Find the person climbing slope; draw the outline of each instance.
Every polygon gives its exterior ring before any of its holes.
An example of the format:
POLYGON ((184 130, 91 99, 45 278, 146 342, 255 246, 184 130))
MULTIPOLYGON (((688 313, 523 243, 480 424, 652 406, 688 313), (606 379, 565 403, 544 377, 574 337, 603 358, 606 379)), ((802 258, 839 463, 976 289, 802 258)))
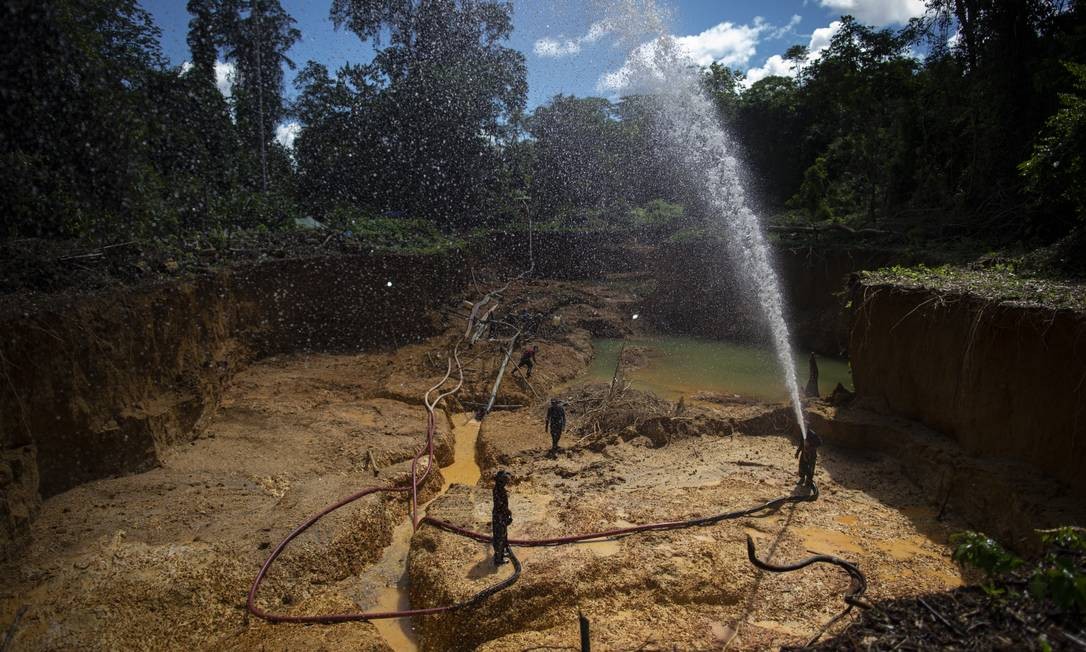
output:
POLYGON ((510 474, 503 470, 496 472, 494 483, 492 509, 492 541, 494 553, 494 563, 496 567, 505 563, 508 550, 507 526, 513 522, 508 502, 507 484, 511 478, 510 474))
POLYGON ((538 353, 539 349, 538 344, 525 349, 522 353, 520 360, 517 365, 518 370, 522 367, 526 367, 526 377, 531 378, 533 368, 535 363, 536 354, 538 353))
POLYGON ((813 488, 814 484, 813 480, 817 456, 817 451, 822 443, 821 439, 813 429, 808 428, 807 435, 797 448, 796 455, 799 459, 799 484, 802 486, 813 488))
POLYGON ((558 443, 566 423, 566 417, 564 408, 561 402, 558 398, 552 398, 550 405, 546 414, 545 426, 551 435, 552 443, 550 454, 554 457, 558 452, 558 443))

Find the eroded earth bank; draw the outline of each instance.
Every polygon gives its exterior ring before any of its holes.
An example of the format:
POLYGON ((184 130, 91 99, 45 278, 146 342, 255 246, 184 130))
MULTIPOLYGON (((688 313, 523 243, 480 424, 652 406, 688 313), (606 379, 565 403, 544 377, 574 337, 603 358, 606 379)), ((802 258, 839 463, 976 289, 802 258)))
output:
MULTIPOLYGON (((747 560, 746 537, 751 537, 761 558, 784 564, 823 552, 855 562, 868 577, 868 601, 926 595, 958 587, 964 581, 947 545, 949 532, 998 523, 1010 533, 1081 520, 1080 506, 1065 496, 1031 498, 1029 472, 1008 479, 930 430, 864 406, 809 400, 808 416, 826 439, 817 476, 819 499, 706 526, 554 547, 514 548, 524 570, 515 585, 469 608, 407 621, 378 621, 328 625, 269 624, 246 613, 246 596, 254 575, 273 547, 308 515, 366 485, 403 485, 425 433, 424 392, 444 376, 449 353, 465 331, 463 299, 478 299, 474 289, 425 314, 415 342, 383 347, 369 340, 364 352, 316 353, 253 351, 231 357, 242 370, 223 374, 192 431, 196 435, 159 446, 129 474, 94 479, 48 493, 0 573, 0 624, 14 623, 12 649, 257 649, 470 650, 579 649, 578 612, 589 620, 594 649, 753 649, 804 644, 841 610, 850 578, 834 566, 816 565, 786 576, 759 571, 747 560), (998 512, 992 497, 1014 494, 1029 518, 998 512), (976 470, 949 485, 946 467, 976 470)), ((652 278, 632 272, 593 281, 521 281, 503 293, 499 315, 543 315, 533 340, 541 348, 533 377, 507 371, 491 412, 479 425, 471 415, 488 401, 506 349, 502 337, 461 350, 466 386, 439 406, 435 451, 438 467, 419 492, 427 514, 478 531, 489 532, 492 477, 499 468, 510 472, 511 538, 544 538, 721 513, 795 493, 795 427, 785 406, 718 394, 695 393, 676 403, 630 389, 620 368, 609 385, 588 378, 594 338, 638 334, 646 320, 632 321, 653 291, 652 278), (543 421, 548 397, 564 398, 571 418, 559 454, 550 458, 543 421)), ((295 541, 275 564, 257 599, 265 610, 296 615, 434 607, 462 600, 512 572, 492 567, 488 545, 424 524, 412 532, 407 494, 380 494, 357 501, 325 518, 295 541)), ((646 364, 635 352, 622 358, 626 365, 646 364)), ((830 638, 849 624, 847 617, 825 633, 830 638)))

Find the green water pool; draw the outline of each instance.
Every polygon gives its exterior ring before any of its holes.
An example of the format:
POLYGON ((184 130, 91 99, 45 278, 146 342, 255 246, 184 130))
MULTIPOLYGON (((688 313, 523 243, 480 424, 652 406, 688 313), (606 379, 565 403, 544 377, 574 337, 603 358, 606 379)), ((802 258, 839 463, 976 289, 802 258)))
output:
MULTIPOLYGON (((647 338, 629 338, 626 342, 627 347, 643 347, 648 349, 646 366, 625 372, 625 376, 634 388, 653 392, 665 399, 673 400, 700 392, 727 393, 769 401, 787 400, 787 392, 780 367, 773 351, 737 343, 679 336, 662 336, 647 338)), ((594 339, 593 344, 596 355, 588 371, 592 381, 610 382, 623 339, 594 339)), ((838 383, 852 390, 851 371, 846 361, 818 356, 819 386, 821 395, 828 395, 838 383)), ((807 382, 808 354, 795 351, 794 355, 801 393, 807 382)))

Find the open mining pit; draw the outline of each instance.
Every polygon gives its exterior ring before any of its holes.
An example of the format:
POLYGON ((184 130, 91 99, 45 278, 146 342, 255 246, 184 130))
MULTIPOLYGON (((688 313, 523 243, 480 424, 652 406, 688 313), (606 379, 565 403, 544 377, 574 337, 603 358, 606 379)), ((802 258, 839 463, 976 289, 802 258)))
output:
MULTIPOLYGON (((760 560, 783 566, 816 555, 832 555, 858 567, 866 579, 865 603, 945 592, 968 580, 950 557, 949 533, 968 528, 997 532, 1028 550, 1034 528, 1083 521, 1074 487, 1046 481, 1042 469, 977 455, 968 445, 892 412, 858 388, 852 402, 806 399, 807 422, 822 436, 815 497, 796 485, 796 423, 785 403, 686 384, 672 396, 640 388, 654 379, 652 306, 660 281, 651 274, 626 271, 590 279, 521 279, 502 289, 494 316, 535 316, 531 335, 513 343, 494 329, 472 340, 480 293, 453 273, 455 260, 298 263, 79 301, 47 318, 41 313, 10 317, 5 341, 3 521, 0 622, 9 628, 11 650, 98 649, 266 649, 467 650, 579 649, 583 625, 596 649, 755 649, 801 645, 819 635, 829 639, 849 626, 851 614, 834 622, 854 584, 842 567, 819 563, 789 574, 762 571, 748 559, 748 536, 760 560), (463 602, 514 575, 510 564, 494 567, 489 541, 493 479, 497 470, 509 471, 510 543, 521 569, 513 584, 461 608, 407 618, 352 619, 336 624, 271 623, 254 613, 298 618, 435 609, 463 602), (367 495, 328 514, 283 548, 249 604, 254 577, 279 543, 310 516, 369 485, 401 490, 367 495), (537 545, 551 539, 690 520, 751 508, 777 500, 771 507, 706 523, 629 532, 561 545, 537 545), (618 353, 611 378, 592 372, 598 338, 642 340, 641 349, 618 353), (555 456, 543 421, 550 397, 564 400, 569 421, 555 456), (429 389, 456 385, 462 370, 463 384, 433 407, 432 454, 427 451, 429 389), (533 375, 515 367, 520 350, 540 346, 533 375), (481 534, 471 539, 438 523, 481 534)), ((506 280, 493 273, 479 284, 498 289, 506 280)))

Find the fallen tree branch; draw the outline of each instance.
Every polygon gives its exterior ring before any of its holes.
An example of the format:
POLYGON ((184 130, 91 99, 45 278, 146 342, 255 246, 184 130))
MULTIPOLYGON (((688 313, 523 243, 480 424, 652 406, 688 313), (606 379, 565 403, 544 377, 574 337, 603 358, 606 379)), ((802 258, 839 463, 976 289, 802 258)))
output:
POLYGON ((483 417, 492 410, 494 404, 510 358, 516 345, 517 340, 520 335, 519 329, 510 339, 504 357, 494 384, 490 398, 484 410, 483 417))
POLYGON ((367 451, 368 461, 372 469, 374 477, 378 476, 379 472, 379 468, 375 458, 373 454, 372 449, 367 451))
POLYGON ((923 598, 919 597, 917 599, 920 604, 924 607, 941 623, 960 637, 964 638, 965 634, 957 627, 952 624, 951 622, 938 612, 927 602, 923 598))

